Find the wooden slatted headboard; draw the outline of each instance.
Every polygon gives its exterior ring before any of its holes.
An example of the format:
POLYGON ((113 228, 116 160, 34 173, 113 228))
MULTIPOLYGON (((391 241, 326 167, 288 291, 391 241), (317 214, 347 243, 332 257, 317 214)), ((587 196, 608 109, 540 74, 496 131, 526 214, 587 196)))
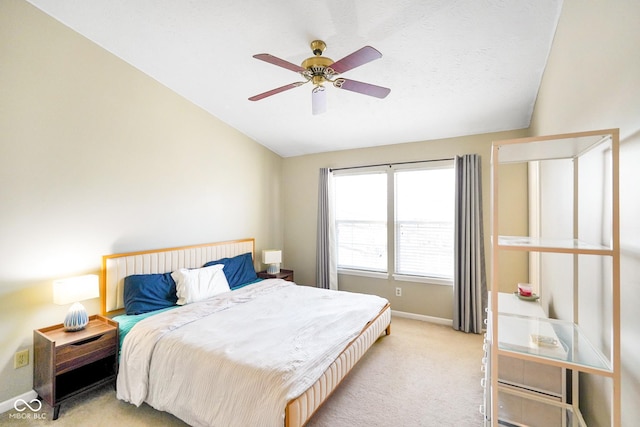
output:
POLYGON ((237 240, 163 249, 108 255, 103 256, 101 284, 102 313, 106 315, 114 315, 124 312, 124 278, 133 274, 148 274, 172 272, 180 268, 198 268, 207 262, 227 257, 231 257, 250 252, 255 262, 255 238, 237 240))

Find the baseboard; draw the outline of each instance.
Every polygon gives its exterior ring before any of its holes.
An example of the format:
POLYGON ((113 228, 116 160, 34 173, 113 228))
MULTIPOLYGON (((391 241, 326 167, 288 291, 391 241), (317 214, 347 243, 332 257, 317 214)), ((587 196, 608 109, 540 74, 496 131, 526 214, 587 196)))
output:
POLYGON ((441 318, 423 315, 393 310, 391 312, 392 316, 406 318, 428 322, 448 326, 453 326, 453 321, 450 319, 441 318))
POLYGON ((0 414, 14 409, 14 405, 16 401, 20 400, 20 399, 26 402, 29 402, 37 397, 37 393, 33 390, 30 391, 18 396, 0 403, 0 414))

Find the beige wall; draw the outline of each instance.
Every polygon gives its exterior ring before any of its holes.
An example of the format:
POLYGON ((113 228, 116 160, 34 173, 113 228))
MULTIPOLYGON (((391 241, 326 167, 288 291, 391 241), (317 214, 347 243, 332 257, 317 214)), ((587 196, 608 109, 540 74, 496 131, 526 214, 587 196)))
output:
MULTIPOLYGON (((0 1, 0 310, 0 403, 32 389, 32 364, 25 368, 13 369, 13 353, 29 346, 32 355, 32 330, 61 322, 67 308, 52 305, 51 280, 86 273, 99 273, 102 255, 113 253, 249 237, 256 237, 256 249, 283 246, 282 211, 280 200, 281 158, 223 123, 21 0, 0 1)), ((90 314, 99 313, 98 299, 85 303, 90 314)))
MULTIPOLYGON (((518 163, 514 164, 500 164, 498 175, 498 206, 500 222, 498 234, 505 236, 525 236, 529 234, 528 225, 529 210, 528 199, 528 169, 526 163, 518 163)), ((529 283, 529 259, 527 253, 518 251, 502 251, 499 258, 498 267, 500 273, 497 286, 500 292, 512 292, 516 290, 518 283, 529 283)), ((487 264, 488 269, 492 264, 487 264)))
MULTIPOLYGON (((335 168, 382 163, 446 158, 469 153, 476 153, 482 156, 484 220, 487 256, 489 260, 490 214, 490 149, 492 141, 524 136, 526 130, 488 134, 354 150, 350 150, 287 158, 283 160, 283 200, 285 227, 285 264, 295 270, 296 282, 314 286, 316 270, 315 260, 317 193, 319 169, 323 167, 335 168)), ((339 289, 377 294, 389 299, 394 310, 444 319, 453 319, 452 287, 448 286, 365 278, 345 275, 339 275, 339 289), (403 295, 397 298, 393 292, 396 286, 402 287, 403 295)), ((513 229, 526 231, 527 223, 526 216, 511 216, 514 222, 513 229)), ((526 193, 526 173, 522 182, 522 171, 516 171, 515 175, 526 193)), ((487 269, 487 280, 491 274, 487 269)), ((526 269, 526 263, 521 267, 526 269)))
MULTIPOLYGON (((640 12, 640 2, 621 0, 606 2, 565 0, 557 31, 535 109, 531 128, 532 134, 538 135, 607 128, 620 128, 621 138, 620 167, 621 268, 622 374, 622 426, 635 425, 640 418, 640 367, 637 362, 640 351, 640 325, 638 314, 640 303, 640 200, 638 189, 640 181, 640 79, 640 56, 637 51, 640 44, 640 28, 637 23, 640 12)), ((581 394, 588 426, 609 426, 609 409, 607 403, 607 386, 595 378, 584 379, 581 394)), ((590 311, 595 323, 598 310, 590 311)))

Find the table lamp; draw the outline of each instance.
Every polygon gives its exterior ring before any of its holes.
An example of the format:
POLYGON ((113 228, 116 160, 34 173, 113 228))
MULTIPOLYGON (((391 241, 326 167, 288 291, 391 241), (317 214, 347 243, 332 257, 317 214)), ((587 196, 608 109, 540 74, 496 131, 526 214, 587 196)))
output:
POLYGON ((54 303, 60 305, 72 304, 63 322, 65 331, 78 331, 84 329, 88 323, 88 315, 85 308, 80 301, 99 297, 99 280, 97 275, 86 275, 57 280, 53 281, 53 295, 54 303))
POLYGON ((271 249, 269 250, 263 250, 262 254, 262 258, 263 264, 268 264, 267 273, 270 274, 277 274, 280 270, 280 264, 282 260, 282 250, 275 250, 271 249))

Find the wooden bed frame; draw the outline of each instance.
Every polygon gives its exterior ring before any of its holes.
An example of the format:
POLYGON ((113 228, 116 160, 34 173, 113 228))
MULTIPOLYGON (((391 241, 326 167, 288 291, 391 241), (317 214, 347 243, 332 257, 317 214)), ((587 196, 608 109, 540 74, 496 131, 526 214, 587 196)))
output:
MULTIPOLYGON (((101 288, 102 308, 103 314, 110 317, 124 312, 124 277, 134 274, 147 274, 171 272, 181 268, 198 268, 208 261, 235 256, 250 252, 255 262, 255 240, 251 238, 237 240, 163 249, 107 255, 103 256, 101 288)), ((285 427, 302 427, 330 395, 382 333, 390 334, 391 309, 388 303, 374 320, 370 322, 327 369, 316 383, 298 397, 290 401, 285 408, 285 427)))

